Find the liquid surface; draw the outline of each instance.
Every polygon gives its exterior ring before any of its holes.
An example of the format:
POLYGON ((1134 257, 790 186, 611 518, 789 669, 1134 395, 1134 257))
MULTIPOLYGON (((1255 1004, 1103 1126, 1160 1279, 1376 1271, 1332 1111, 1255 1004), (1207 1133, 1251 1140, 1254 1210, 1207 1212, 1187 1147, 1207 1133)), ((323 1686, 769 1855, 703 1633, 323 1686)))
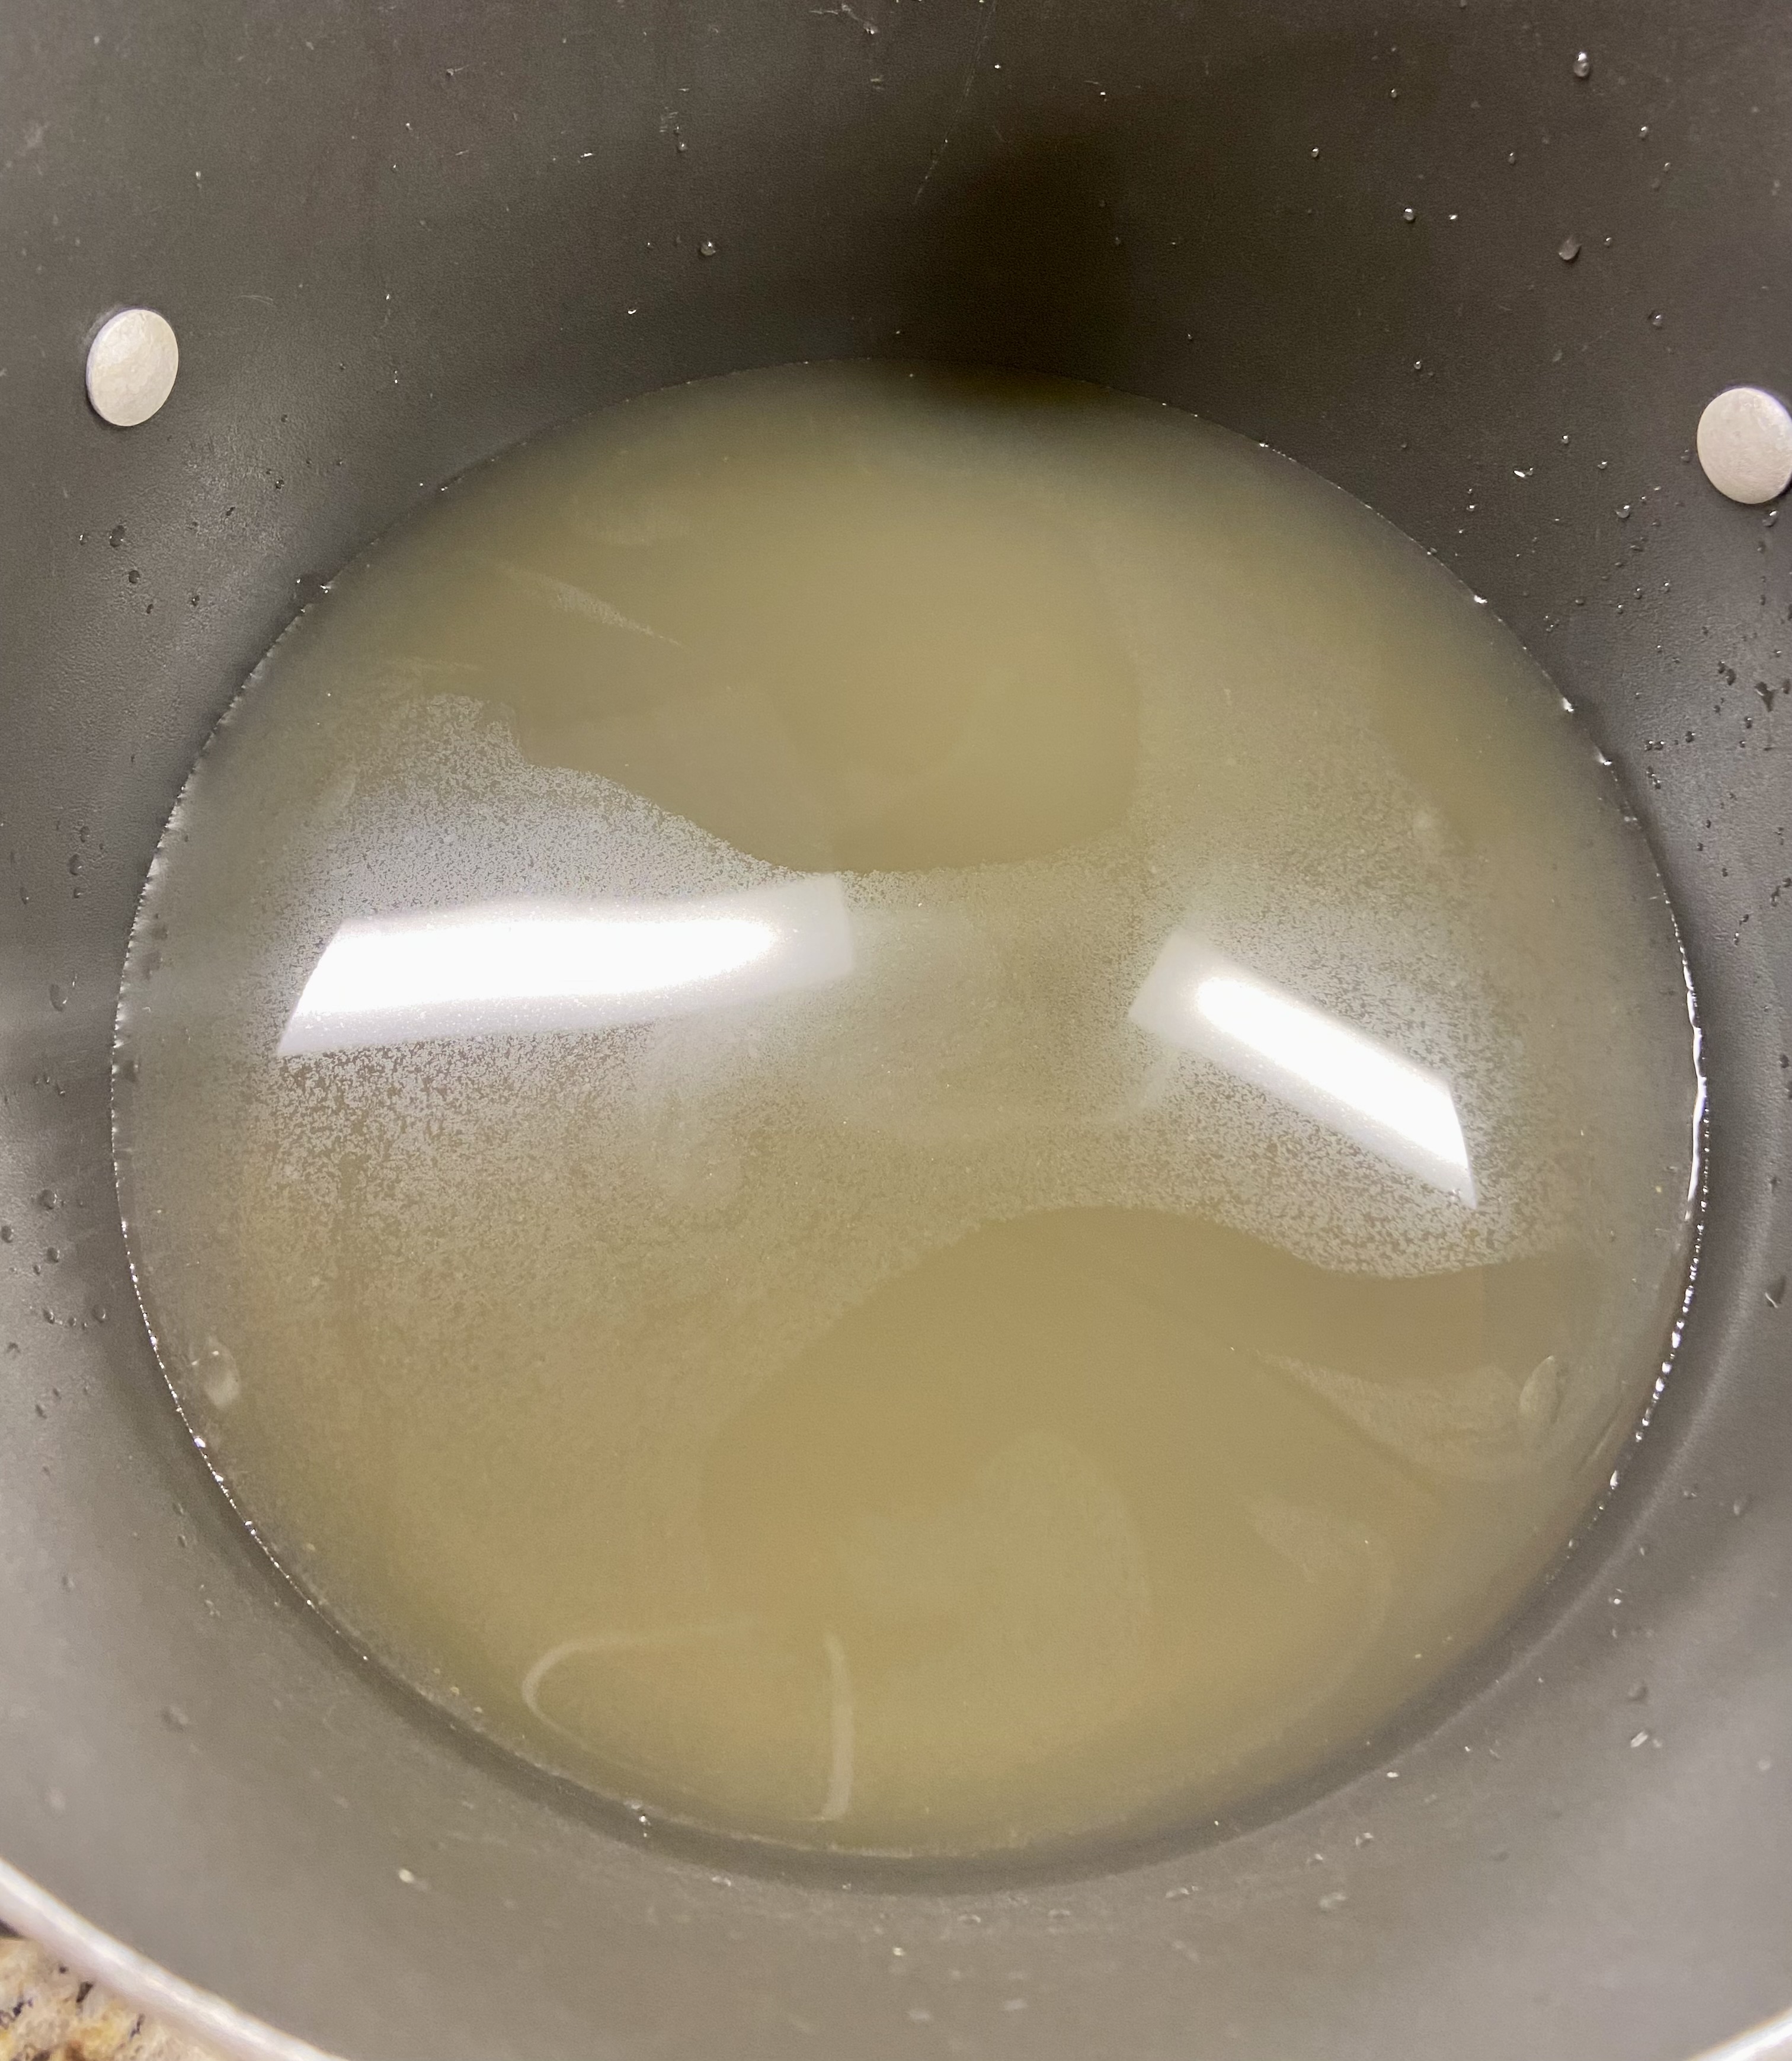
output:
POLYGON ((1509 1610, 1595 1500, 1661 1370, 1688 1267, 1696 1071, 1677 939, 1646 846, 1592 747, 1508 632, 1409 542, 1298 466, 1188 417, 1078 386, 862 365, 746 374, 630 402, 478 470, 376 549, 287 634, 213 738, 163 839, 134 933, 120 1012, 120 1186, 144 1305, 180 1404, 241 1508, 295 1579, 397 1673, 512 1748, 653 1812, 807 1846, 954 1855, 1153 1827, 1214 1812, 1361 1740, 1509 1610))

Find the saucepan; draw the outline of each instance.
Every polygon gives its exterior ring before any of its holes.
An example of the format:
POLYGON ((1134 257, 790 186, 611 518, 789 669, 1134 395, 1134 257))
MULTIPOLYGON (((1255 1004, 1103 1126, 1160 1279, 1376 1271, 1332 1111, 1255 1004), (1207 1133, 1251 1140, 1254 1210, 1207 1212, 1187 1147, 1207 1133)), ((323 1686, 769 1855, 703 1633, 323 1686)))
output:
MULTIPOLYGON (((1695 455, 1700 411, 1722 389, 1792 383, 1792 25, 1778 0, 11 0, 0 22, 0 1915, 232 2055, 416 2061, 910 2061, 910 2057, 1678 2061, 1759 2027, 1792 2001, 1792 586, 1787 528, 1713 490, 1695 455), (132 1297, 109 1156, 110 1035, 127 929, 151 850, 183 777, 229 697, 316 586, 453 474, 527 434, 625 395, 747 366, 868 354, 989 363, 1070 375, 1173 402, 1284 450, 1382 512, 1487 597, 1576 704, 1627 784, 1682 922, 1706 1039, 1708 1195, 1689 1327, 1671 1378, 1609 1504, 1516 1622, 1349 1765, 1216 1828, 1063 1869, 889 1878, 840 1863, 782 1867, 627 1827, 422 1709, 298 1600, 225 1503, 170 1406, 132 1297), (83 390, 90 339, 127 307, 157 310, 178 345, 172 394, 137 427, 103 422, 83 390)), ((1727 2053, 1792 2052, 1770 2025, 1727 2053)))

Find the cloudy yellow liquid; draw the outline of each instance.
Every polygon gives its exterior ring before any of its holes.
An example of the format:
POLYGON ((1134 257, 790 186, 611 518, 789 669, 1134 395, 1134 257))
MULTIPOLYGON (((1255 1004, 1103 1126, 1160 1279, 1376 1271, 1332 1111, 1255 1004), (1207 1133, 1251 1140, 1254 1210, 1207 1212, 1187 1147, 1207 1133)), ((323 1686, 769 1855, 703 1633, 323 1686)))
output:
POLYGON ((470 474, 347 573, 277 646, 206 750, 151 873, 123 986, 118 1121, 121 1190, 146 1310, 180 1405, 247 1519, 299 1583, 396 1674, 515 1751, 651 1812, 806 1847, 951 1856, 1205 1818, 1354 1747, 1510 1611, 1595 1502, 1660 1373, 1688 1267, 1696 1076, 1681 958, 1650 855, 1590 745, 1509 633, 1414 547, 1312 474, 1219 430, 1154 406, 1059 383, 859 365, 742 374, 613 409, 470 474))

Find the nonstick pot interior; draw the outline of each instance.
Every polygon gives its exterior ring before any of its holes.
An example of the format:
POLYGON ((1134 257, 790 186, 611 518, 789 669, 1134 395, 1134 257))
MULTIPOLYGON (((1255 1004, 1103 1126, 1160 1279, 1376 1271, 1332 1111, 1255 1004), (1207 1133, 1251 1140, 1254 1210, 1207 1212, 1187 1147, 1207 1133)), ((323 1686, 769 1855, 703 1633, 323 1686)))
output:
POLYGON ((1786 533, 1712 493, 1689 458, 1699 407, 1727 383, 1792 382, 1792 31, 1778 0, 539 0, 514 7, 419 0, 17 0, 0 14, 0 1909, 246 2053, 319 2047, 383 2061, 972 2055, 1670 2061, 1773 2013, 1792 1992, 1792 1781, 1784 1586, 1792 1530, 1788 1088, 1792 682, 1786 533), (931 1883, 821 1867, 791 1874, 677 1845, 520 1771, 420 1713, 299 1603, 242 1531, 179 1428, 134 1309, 108 1161, 109 1032, 127 922, 178 784, 229 695, 315 585, 457 470, 531 430, 628 393, 750 364, 862 353, 985 360, 1096 379, 1203 412, 1324 472, 1429 546, 1518 630, 1626 777, 1686 928, 1710 1073, 1710 1209, 1691 1322, 1674 1374, 1608 1508, 1522 1621, 1355 1763, 1256 1817, 1066 1875, 931 1883), (182 352, 173 399, 141 429, 106 429, 82 397, 86 338, 112 308, 142 302, 168 314, 182 352))

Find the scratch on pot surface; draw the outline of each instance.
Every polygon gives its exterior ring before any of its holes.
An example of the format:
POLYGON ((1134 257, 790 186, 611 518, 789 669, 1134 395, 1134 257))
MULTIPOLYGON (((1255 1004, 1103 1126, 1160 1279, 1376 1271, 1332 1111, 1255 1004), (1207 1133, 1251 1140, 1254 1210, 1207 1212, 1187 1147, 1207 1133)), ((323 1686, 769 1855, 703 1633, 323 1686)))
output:
POLYGON ((844 1817, 850 1806, 854 1779, 854 1699, 850 1675, 842 1643, 834 1632, 826 1633, 823 1642, 829 1668, 830 1694, 830 1763, 826 1796, 817 1822, 831 1822, 844 1817))
POLYGON ((954 106, 940 142, 915 192, 914 205, 919 202, 926 188, 946 154, 955 127, 964 114, 980 66, 994 10, 994 0, 979 0, 984 10, 977 40, 954 106))
POLYGON ((593 619, 610 628, 621 630, 676 646, 678 642, 626 615, 608 602, 575 585, 546 574, 505 560, 486 561, 511 579, 535 590, 560 610, 593 619))
POLYGON ((751 1629, 750 1619, 733 1619, 705 1624, 666 1627, 655 1631, 607 1632, 580 1636, 562 1641, 542 1655, 524 1675, 519 1688, 526 1707, 539 1722, 578 1745, 586 1742, 548 1715, 540 1705, 540 1691, 547 1676, 566 1660, 578 1654, 618 1655, 658 1649, 706 1639, 741 1636, 751 1629))

